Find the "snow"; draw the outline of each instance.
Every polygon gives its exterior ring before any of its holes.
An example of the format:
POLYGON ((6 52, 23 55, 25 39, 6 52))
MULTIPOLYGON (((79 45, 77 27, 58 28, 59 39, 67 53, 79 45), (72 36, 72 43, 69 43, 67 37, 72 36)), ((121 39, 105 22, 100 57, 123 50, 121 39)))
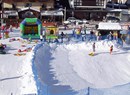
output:
POLYGON ((102 30, 121 30, 122 29, 120 23, 107 22, 100 22, 99 24, 99 28, 97 29, 102 30))
MULTIPOLYGON (((26 56, 14 56, 15 52, 16 54, 18 50, 19 49, 23 50, 28 47, 32 47, 34 44, 21 43, 20 41, 16 41, 10 42, 8 41, 12 38, 7 38, 9 39, 2 39, 1 38, 0 43, 6 44, 7 46, 6 50, 7 54, 3 55, 0 55, 0 95, 12 95, 10 94, 16 95, 20 95, 24 94, 35 93, 37 92, 34 79, 33 76, 31 65, 31 61, 30 63, 31 58, 31 54, 29 53, 28 52, 26 56), (22 44, 26 45, 26 47, 21 47, 22 44)), ((15 32, 11 32, 10 35, 12 37, 16 39, 22 39, 18 37, 20 36, 20 34, 19 29, 12 30, 15 32)))
MULTIPOLYGON (((110 88, 128 83, 129 83, 130 77, 130 72, 129 67, 130 69, 130 64, 128 60, 129 58, 129 51, 124 50, 119 48, 119 45, 114 42, 108 41, 98 41, 100 42, 96 42, 96 56, 92 57, 88 55, 92 50, 92 43, 94 42, 89 43, 85 43, 67 44, 68 45, 64 44, 59 45, 53 44, 50 45, 46 44, 39 48, 36 54, 35 63, 41 83, 43 83, 43 85, 47 85, 51 94, 53 95, 57 94, 61 95, 66 92, 70 92, 71 93, 74 91, 78 92, 79 91, 83 89, 87 89, 89 87, 97 89, 106 88, 110 88), (114 45, 114 49, 113 54, 109 54, 109 49, 111 45, 114 45), (72 91, 67 90, 72 88, 72 91), (68 89, 66 87, 67 85, 68 89)), ((69 94, 72 95, 76 95, 74 94, 69 94)), ((85 95, 83 94, 78 94, 81 95, 85 95)), ((96 94, 91 94, 94 95, 96 94)))
MULTIPOLYGON (((38 42, 38 44, 34 43, 28 44, 25 39, 23 42, 17 41, 9 42, 9 39, 4 39, 0 40, 0 42, 7 44, 7 49, 6 47, 7 54, 3 55, 0 55, 0 95, 9 95, 12 93, 15 95, 33 94, 42 95, 87 95, 89 92, 89 95, 126 95, 130 94, 130 89, 129 91, 130 85, 130 46, 124 46, 122 47, 114 41, 109 41, 105 40, 101 41, 96 41, 96 49, 95 56, 91 56, 87 55, 92 51, 92 46, 93 42, 82 42, 76 43, 72 42, 67 44, 63 43, 64 44, 60 44, 50 43, 52 44, 38 42), (14 53, 17 53, 18 49, 23 50, 28 47, 33 47, 32 52, 27 52, 25 56, 14 56, 14 53), (114 47, 112 55, 109 53, 109 49, 112 44, 114 47), (24 44, 27 47, 20 47, 24 44), (36 45, 36 47, 33 46, 36 45)), ((21 39, 20 36, 19 29, 12 30, 15 31, 10 33, 10 37, 12 37, 16 39, 21 39)))

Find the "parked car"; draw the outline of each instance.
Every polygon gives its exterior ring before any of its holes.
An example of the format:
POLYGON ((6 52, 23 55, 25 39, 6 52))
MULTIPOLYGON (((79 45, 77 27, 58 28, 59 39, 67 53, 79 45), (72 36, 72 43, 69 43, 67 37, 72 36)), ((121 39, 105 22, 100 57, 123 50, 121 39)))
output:
POLYGON ((90 24, 88 23, 90 22, 85 19, 82 20, 83 24, 90 24))
POLYGON ((74 17, 70 17, 66 20, 69 21, 72 23, 74 23, 79 22, 77 23, 82 23, 82 20, 77 19, 74 17))
POLYGON ((65 21, 62 23, 67 24, 71 24, 71 22, 69 21, 65 21))
POLYGON ((105 18, 107 19, 105 20, 115 22, 120 22, 120 19, 116 17, 112 16, 109 16, 105 18))
POLYGON ((74 17, 70 17, 66 20, 69 21, 71 23, 76 23, 81 24, 85 24, 89 23, 86 19, 80 20, 81 19, 77 19, 74 17))

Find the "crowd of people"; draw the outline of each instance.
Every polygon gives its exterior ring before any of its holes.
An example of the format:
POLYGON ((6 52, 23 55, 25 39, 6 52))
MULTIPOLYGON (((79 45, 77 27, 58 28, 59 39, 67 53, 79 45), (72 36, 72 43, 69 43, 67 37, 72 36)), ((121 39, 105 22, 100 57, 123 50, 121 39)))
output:
POLYGON ((9 38, 9 32, 10 32, 14 31, 12 29, 12 25, 9 27, 8 27, 5 25, 3 25, 0 29, 0 39, 3 38, 9 38))

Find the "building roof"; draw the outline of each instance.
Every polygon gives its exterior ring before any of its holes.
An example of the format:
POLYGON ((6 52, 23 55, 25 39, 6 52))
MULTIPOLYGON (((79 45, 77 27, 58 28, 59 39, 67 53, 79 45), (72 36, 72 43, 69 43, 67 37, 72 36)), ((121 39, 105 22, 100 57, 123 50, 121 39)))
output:
POLYGON ((41 15, 46 16, 52 16, 50 15, 57 16, 63 16, 63 12, 61 11, 43 11, 42 10, 41 15))
POLYGON ((104 8, 104 6, 74 6, 77 8, 90 8, 88 9, 94 8, 92 9, 104 8))
POLYGON ((4 11, 4 14, 10 16, 17 16, 18 14, 19 13, 15 10, 8 10, 4 11))
POLYGON ((21 9, 17 12, 25 11, 26 10, 30 10, 28 9, 33 10, 39 12, 41 11, 35 8, 30 7, 26 7, 21 9))
POLYGON ((122 29, 120 24, 118 23, 106 22, 100 22, 98 25, 98 30, 121 30, 122 29))
POLYGON ((56 26, 56 23, 54 22, 46 22, 41 24, 45 27, 50 27, 48 26, 52 27, 56 26))

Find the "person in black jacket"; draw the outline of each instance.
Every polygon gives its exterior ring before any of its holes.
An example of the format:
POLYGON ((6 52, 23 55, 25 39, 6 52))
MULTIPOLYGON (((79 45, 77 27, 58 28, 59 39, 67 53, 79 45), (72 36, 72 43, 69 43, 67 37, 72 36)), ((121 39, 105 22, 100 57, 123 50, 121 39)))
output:
POLYGON ((4 46, 1 42, 0 45, 0 54, 5 54, 7 52, 4 51, 5 47, 5 44, 4 46))
POLYGON ((61 33, 61 41, 63 44, 63 39, 65 35, 62 31, 61 33))
POLYGON ((4 50, 4 46, 1 42, 0 45, 0 50, 4 50))

